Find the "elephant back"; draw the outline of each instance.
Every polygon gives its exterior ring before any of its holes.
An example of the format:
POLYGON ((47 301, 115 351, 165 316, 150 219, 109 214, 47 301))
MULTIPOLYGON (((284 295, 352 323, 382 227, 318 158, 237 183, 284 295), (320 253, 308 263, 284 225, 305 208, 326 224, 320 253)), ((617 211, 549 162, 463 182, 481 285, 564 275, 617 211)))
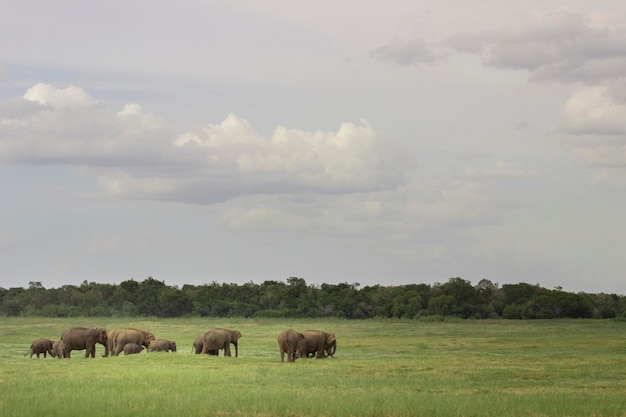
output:
POLYGON ((66 349, 85 349, 90 329, 85 327, 74 327, 64 331, 61 336, 61 342, 62 340, 66 349))

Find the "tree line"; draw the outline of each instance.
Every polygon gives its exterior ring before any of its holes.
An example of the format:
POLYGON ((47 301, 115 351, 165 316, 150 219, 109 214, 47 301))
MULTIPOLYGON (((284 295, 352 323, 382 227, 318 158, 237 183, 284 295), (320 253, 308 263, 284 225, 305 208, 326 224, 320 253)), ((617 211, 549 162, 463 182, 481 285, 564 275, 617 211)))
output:
POLYGON ((597 294, 565 292, 559 287, 552 289, 525 283, 499 285, 487 279, 482 279, 475 285, 461 278, 451 278, 445 283, 387 286, 377 285, 361 287, 359 283, 309 285, 303 278, 291 277, 285 281, 265 281, 260 284, 249 282, 244 284, 216 283, 176 286, 149 277, 141 282, 131 279, 115 284, 108 284, 83 281, 81 285, 65 285, 58 288, 44 288, 41 282, 31 281, 28 288, 0 288, 0 314, 7 316, 80 317, 92 316, 157 317, 269 317, 302 318, 333 317, 352 319, 380 318, 441 319, 448 317, 483 319, 626 318, 626 296, 601 293, 597 294))

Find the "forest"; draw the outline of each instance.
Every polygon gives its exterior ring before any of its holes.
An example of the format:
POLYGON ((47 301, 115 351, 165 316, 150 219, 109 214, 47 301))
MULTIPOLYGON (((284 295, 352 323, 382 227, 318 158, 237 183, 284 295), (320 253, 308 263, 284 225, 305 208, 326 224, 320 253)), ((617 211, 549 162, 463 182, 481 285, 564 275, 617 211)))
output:
POLYGON ((0 315, 10 316, 75 317, 265 317, 303 318, 332 317, 351 319, 388 318, 429 319, 437 320, 452 317, 475 319, 626 318, 626 297, 618 294, 567 293, 562 288, 546 289, 537 284, 520 283, 500 285, 484 278, 474 285, 470 281, 457 277, 443 283, 390 286, 375 285, 361 287, 359 283, 309 285, 303 278, 291 277, 284 281, 265 281, 260 284, 250 282, 243 284, 221 283, 214 282, 201 285, 172 286, 148 276, 143 282, 130 279, 117 284, 109 284, 84 281, 79 286, 67 285, 57 288, 45 288, 40 281, 30 281, 28 288, 0 288, 0 315))

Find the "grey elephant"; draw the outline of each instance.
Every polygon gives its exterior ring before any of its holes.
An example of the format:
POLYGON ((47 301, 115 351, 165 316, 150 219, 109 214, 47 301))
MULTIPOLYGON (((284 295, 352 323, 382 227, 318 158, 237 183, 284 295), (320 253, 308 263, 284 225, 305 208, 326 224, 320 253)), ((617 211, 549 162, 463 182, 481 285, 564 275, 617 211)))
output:
POLYGON ((131 343, 135 343, 139 345, 142 345, 147 348, 152 340, 155 340, 155 336, 150 332, 134 328, 130 328, 128 329, 120 330, 115 333, 114 347, 112 353, 113 356, 118 356, 123 349, 126 344, 131 343))
POLYGON ((54 341, 52 348, 53 354, 52 356, 55 357, 59 359, 63 358, 64 346, 64 344, 62 340, 58 341, 54 341))
POLYGON ((325 346, 325 355, 326 357, 331 356, 329 357, 334 357, 336 350, 337 345, 336 336, 334 332, 326 332, 327 334, 327 340, 325 346))
POLYGON ((134 343, 127 343, 123 348, 124 355, 137 354, 141 352, 144 348, 144 346, 134 343))
POLYGON ((49 353, 53 357, 54 353, 52 348, 54 343, 52 340, 45 338, 38 338, 33 341, 28 352, 23 356, 29 355, 30 359, 35 353, 38 359, 42 353, 45 359, 49 353))
POLYGON ((107 333, 107 343, 105 349, 104 357, 113 356, 113 352, 115 348, 115 338, 117 334, 120 330, 118 329, 112 329, 114 330, 109 330, 107 333))
POLYGON ((71 358, 71 350, 86 350, 85 357, 90 357, 95 358, 96 347, 96 343, 99 343, 106 347, 107 339, 107 331, 103 328, 74 327, 63 332, 61 336, 61 340, 64 344, 63 355, 64 358, 71 358))
MULTIPOLYGON (((198 354, 202 354, 203 352, 204 338, 204 333, 203 335, 199 335, 194 341, 192 347, 192 353, 198 354)), ((211 355, 217 356, 219 352, 219 349, 209 349, 208 351, 203 353, 205 353, 211 355)))
POLYGON ((284 362, 284 357, 286 353, 287 355, 288 362, 295 362, 297 355, 298 346, 300 342, 305 339, 303 334, 292 329, 286 329, 279 334, 278 339, 278 343, 280 351, 281 358, 281 362, 284 362))
POLYGON ((236 355, 234 356, 238 357, 238 340, 242 336, 240 331, 222 328, 215 328, 207 331, 203 336, 203 344, 202 353, 211 354, 216 351, 219 352, 220 348, 224 350, 224 356, 231 356, 230 344, 232 343, 235 347, 236 355))
POLYGON ((203 335, 199 335, 194 341, 192 347, 192 353, 199 354, 203 353, 202 352, 203 344, 203 335))
POLYGON ((148 350, 150 352, 160 351, 169 352, 169 351, 176 352, 177 348, 175 341, 164 339, 155 339, 149 343, 148 350))
POLYGON ((307 330, 302 332, 304 339, 299 342, 298 347, 298 356, 301 357, 306 358, 310 355, 315 356, 317 358, 325 358, 329 356, 333 356, 336 351, 336 337, 334 333, 317 330, 307 330))

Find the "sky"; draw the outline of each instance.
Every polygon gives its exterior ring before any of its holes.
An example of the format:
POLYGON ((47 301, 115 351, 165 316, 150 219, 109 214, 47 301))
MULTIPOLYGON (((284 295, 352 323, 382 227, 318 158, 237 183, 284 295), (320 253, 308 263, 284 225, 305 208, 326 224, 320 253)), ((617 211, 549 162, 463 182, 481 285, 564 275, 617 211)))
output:
POLYGON ((89 282, 115 283, 152 277, 169 285, 279 281, 298 276, 311 285, 350 283, 366 285, 436 284, 457 276, 476 284, 483 278, 502 285, 522 282, 574 292, 626 294, 626 24, 626 3, 617 0, 465 1, 335 1, 132 1, 22 0, 5 3, 0 18, 0 251, 0 287, 28 287, 29 281, 40 281, 46 289, 89 282))

